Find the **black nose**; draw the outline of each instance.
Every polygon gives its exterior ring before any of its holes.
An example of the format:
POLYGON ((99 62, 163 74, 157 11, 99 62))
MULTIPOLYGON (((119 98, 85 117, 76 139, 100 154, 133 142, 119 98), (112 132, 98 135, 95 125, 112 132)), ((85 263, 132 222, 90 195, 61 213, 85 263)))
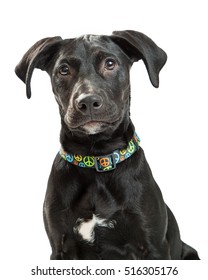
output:
POLYGON ((95 111, 97 111, 101 108, 103 104, 103 100, 99 95, 95 94, 88 94, 90 95, 83 94, 83 97, 82 95, 77 98, 75 102, 77 109, 81 111, 82 113, 87 114, 91 113, 95 113, 95 111))

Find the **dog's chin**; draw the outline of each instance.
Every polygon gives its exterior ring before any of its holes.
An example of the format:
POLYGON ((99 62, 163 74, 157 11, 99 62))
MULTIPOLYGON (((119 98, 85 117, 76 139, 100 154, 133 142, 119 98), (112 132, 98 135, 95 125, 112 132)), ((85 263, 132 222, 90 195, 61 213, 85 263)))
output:
POLYGON ((106 133, 108 134, 115 130, 118 125, 119 125, 120 121, 120 119, 113 122, 98 121, 94 121, 96 120, 86 122, 79 125, 73 126, 75 125, 69 125, 71 124, 67 123, 68 128, 74 133, 80 133, 88 135, 94 135, 100 133, 106 133))
POLYGON ((106 123, 101 121, 90 121, 88 122, 78 128, 87 134, 90 135, 94 135, 102 132, 106 130, 109 126, 110 125, 106 123))

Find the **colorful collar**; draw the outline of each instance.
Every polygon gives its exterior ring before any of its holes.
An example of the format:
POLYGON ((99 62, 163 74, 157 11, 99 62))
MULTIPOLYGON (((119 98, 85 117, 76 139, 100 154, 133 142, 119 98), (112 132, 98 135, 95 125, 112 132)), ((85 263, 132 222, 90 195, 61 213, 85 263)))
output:
POLYGON ((101 156, 84 156, 76 154, 68 154, 61 148, 60 152, 60 156, 65 160, 71 163, 80 167, 87 168, 92 168, 96 169, 97 172, 103 172, 110 171, 116 168, 116 165, 127 159, 132 155, 139 149, 140 141, 140 140, 136 133, 135 133, 132 139, 128 144, 127 148, 123 149, 118 149, 114 151, 110 154, 101 156))

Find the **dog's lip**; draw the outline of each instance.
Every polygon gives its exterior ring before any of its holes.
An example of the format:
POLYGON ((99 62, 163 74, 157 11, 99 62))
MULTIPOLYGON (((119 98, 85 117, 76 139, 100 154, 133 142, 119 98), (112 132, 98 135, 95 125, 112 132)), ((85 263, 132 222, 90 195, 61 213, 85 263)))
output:
POLYGON ((88 126, 92 126, 101 125, 99 126, 106 125, 112 125, 118 122, 120 119, 116 119, 118 120, 110 121, 94 120, 92 120, 88 121, 81 125, 82 127, 87 125, 88 126))
POLYGON ((87 122, 82 125, 83 126, 87 125, 90 126, 98 125, 107 124, 106 122, 102 121, 92 121, 94 120, 87 122))
POLYGON ((117 123, 119 120, 120 122, 120 118, 118 118, 118 119, 110 121, 98 120, 89 120, 78 125, 74 126, 70 125, 71 128, 76 129, 80 127, 89 126, 104 126, 113 125, 117 123))
POLYGON ((109 127, 113 126, 113 124, 108 122, 98 121, 96 121, 92 120, 87 122, 83 125, 79 127, 80 129, 85 131, 86 133, 91 135, 99 133, 104 131, 109 127))
POLYGON ((100 119, 96 119, 86 118, 88 119, 81 121, 76 122, 78 123, 74 123, 73 118, 68 118, 66 115, 65 117, 65 121, 68 127, 73 130, 82 129, 85 127, 86 128, 87 126, 91 127, 96 126, 102 128, 109 126, 113 126, 120 122, 121 118, 120 117, 104 120, 100 119))

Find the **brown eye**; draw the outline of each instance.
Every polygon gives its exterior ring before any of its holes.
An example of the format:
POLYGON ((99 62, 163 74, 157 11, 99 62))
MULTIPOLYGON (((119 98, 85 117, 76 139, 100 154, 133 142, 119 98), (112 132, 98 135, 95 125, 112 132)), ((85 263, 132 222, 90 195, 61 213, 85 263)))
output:
POLYGON ((108 70, 113 70, 114 69, 116 65, 116 61, 115 60, 111 58, 107 58, 105 61, 105 68, 108 70))
POLYGON ((62 65, 59 69, 59 72, 61 75, 66 76, 70 74, 70 70, 68 65, 64 64, 66 65, 62 65))

